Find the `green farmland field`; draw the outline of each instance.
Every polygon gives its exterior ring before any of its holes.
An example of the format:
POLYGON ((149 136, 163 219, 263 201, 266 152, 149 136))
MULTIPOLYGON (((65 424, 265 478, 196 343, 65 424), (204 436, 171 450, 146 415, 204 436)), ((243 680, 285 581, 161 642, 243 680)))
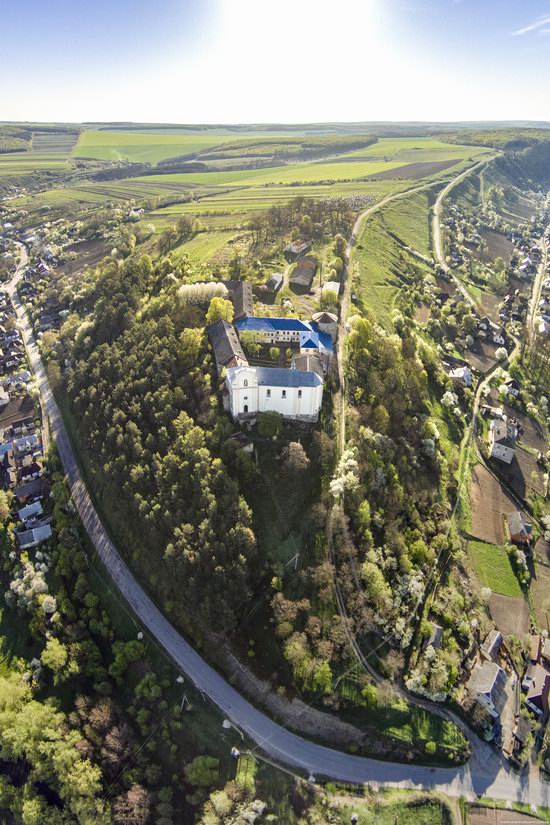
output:
POLYGON ((505 548, 478 541, 469 541, 468 546, 468 551, 476 576, 482 585, 490 588, 493 592, 512 597, 522 597, 522 591, 513 570, 508 553, 505 548))
POLYGON ((379 159, 384 158, 409 162, 421 161, 474 158, 491 150, 485 149, 481 152, 479 146, 464 146, 448 144, 431 138, 382 138, 375 144, 364 149, 355 150, 345 155, 346 158, 362 157, 379 159))
POLYGON ((143 162, 155 164, 162 160, 196 153, 220 144, 241 139, 247 135, 216 134, 200 132, 184 134, 169 134, 104 131, 86 131, 81 134, 79 142, 73 152, 73 157, 105 160, 143 162))

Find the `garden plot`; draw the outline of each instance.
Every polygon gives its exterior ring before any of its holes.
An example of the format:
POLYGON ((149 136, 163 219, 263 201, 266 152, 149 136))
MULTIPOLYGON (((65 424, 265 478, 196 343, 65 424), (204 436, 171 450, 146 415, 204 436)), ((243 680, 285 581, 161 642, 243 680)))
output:
POLYGON ((496 593, 492 593, 489 604, 491 616, 498 630, 505 635, 523 635, 528 633, 530 625, 530 620, 528 606, 525 600, 520 597, 512 597, 496 593))
POLYGON ((510 261, 514 248, 514 244, 502 233, 489 229, 483 228, 480 233, 481 238, 486 244, 486 248, 481 251, 475 251, 473 255, 485 261, 490 262, 494 261, 497 257, 501 257, 507 265, 510 261))
POLYGON ((494 366, 495 362, 495 353, 498 346, 492 343, 476 339, 473 348, 465 351, 465 357, 473 368, 479 372, 484 373, 494 366))
POLYGON ((471 515, 472 521, 471 534, 477 538, 498 545, 504 544, 505 539, 503 514, 517 510, 517 506, 511 497, 504 491, 499 483, 482 464, 477 464, 473 471, 470 489, 471 515))
POLYGON ((535 610, 538 623, 541 629, 550 630, 550 568, 537 563, 534 567, 534 574, 530 586, 530 591, 535 610))
POLYGON ((495 469, 516 495, 521 499, 525 500, 534 494, 544 495, 545 489, 543 478, 543 473, 537 462, 536 456, 526 450, 521 448, 517 448, 516 453, 511 465, 507 465, 502 462, 494 462, 495 469))
POLYGON ((536 543, 534 549, 535 557, 537 561, 550 566, 550 542, 546 541, 542 535, 536 543))

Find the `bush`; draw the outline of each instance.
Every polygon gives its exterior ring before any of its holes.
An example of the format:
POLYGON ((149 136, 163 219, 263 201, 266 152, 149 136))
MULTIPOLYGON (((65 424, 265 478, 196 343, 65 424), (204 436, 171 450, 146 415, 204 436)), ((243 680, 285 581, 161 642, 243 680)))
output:
POLYGON ((283 428, 283 417, 280 413, 273 411, 261 413, 258 416, 258 431, 261 436, 267 438, 272 438, 280 434, 283 428))

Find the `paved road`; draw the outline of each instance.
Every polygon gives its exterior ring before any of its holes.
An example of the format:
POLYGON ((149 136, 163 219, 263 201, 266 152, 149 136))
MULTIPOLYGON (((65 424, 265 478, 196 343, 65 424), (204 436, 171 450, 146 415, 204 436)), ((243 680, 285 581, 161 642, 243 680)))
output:
POLYGON ((435 769, 384 762, 343 753, 308 741, 283 728, 253 706, 219 675, 171 625, 136 580, 116 549, 92 502, 80 473, 62 417, 48 382, 28 318, 17 296, 16 284, 21 276, 20 268, 8 286, 21 329, 31 367, 35 374, 42 400, 76 506, 85 528, 113 582, 144 627, 157 640, 181 671, 236 725, 247 734, 270 759, 302 772, 341 781, 417 789, 436 788, 450 795, 470 797, 478 793, 497 798, 530 801, 537 805, 550 805, 550 788, 539 781, 523 781, 502 764, 495 767, 491 764, 486 770, 473 771, 468 765, 458 769, 435 769))

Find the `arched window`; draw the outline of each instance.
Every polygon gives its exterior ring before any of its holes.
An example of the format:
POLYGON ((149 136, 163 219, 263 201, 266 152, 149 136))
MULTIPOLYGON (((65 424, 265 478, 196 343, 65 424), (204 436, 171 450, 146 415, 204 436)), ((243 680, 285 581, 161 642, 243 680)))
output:
POLYGON ((248 386, 248 381, 246 378, 243 383, 245 388, 246 387, 248 386))

